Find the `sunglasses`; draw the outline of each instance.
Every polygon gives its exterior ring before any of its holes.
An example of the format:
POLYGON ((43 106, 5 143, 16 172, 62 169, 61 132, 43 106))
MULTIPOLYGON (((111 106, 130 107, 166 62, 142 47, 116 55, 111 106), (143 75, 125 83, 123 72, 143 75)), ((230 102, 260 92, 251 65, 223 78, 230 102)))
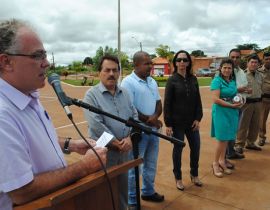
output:
POLYGON ((177 62, 181 62, 181 61, 185 62, 189 62, 190 61, 186 58, 176 58, 175 61, 177 62))
POLYGON ((10 56, 23 56, 28 57, 35 60, 43 60, 47 58, 47 55, 46 51, 39 51, 37 52, 36 52, 32 54, 22 54, 18 53, 14 54, 10 53, 4 53, 10 56))

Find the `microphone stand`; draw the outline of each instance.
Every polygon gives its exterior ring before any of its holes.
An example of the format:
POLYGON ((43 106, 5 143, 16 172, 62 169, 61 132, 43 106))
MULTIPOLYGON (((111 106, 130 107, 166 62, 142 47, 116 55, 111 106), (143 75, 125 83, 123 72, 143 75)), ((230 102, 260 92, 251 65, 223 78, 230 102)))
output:
MULTIPOLYGON (((182 147, 186 146, 185 145, 185 142, 175 138, 164 135, 152 130, 151 128, 144 126, 140 124, 141 122, 136 120, 132 118, 130 118, 127 120, 111 114, 95 107, 78 99, 67 97, 66 98, 67 100, 69 105, 75 105, 79 107, 81 107, 95 113, 104 115, 118 121, 123 123, 124 124, 129 127, 132 127, 131 134, 130 134, 132 142, 133 148, 133 153, 134 159, 137 159, 139 155, 138 142, 140 141, 141 137, 141 133, 143 132, 147 134, 151 134, 167 140, 182 147)), ((139 175, 139 168, 137 165, 135 168, 136 194, 137 206, 137 210, 141 210, 140 200, 140 196, 139 175)))

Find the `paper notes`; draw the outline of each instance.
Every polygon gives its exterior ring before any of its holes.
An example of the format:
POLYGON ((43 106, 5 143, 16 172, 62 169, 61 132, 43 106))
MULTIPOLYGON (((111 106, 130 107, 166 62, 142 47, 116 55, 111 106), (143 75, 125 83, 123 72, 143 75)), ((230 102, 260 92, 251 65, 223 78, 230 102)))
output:
POLYGON ((94 147, 104 147, 113 139, 113 135, 110 134, 106 132, 103 132, 103 133, 100 137, 96 142, 96 146, 94 147))

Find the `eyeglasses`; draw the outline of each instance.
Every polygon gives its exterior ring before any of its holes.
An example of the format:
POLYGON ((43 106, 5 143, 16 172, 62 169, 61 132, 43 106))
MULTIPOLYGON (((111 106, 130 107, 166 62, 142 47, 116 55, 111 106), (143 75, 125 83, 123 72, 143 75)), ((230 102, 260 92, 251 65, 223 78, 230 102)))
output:
POLYGON ((176 58, 175 62, 176 61, 177 62, 181 62, 181 61, 185 62, 189 62, 190 61, 186 58, 176 58))
POLYGON ((14 53, 15 54, 11 53, 4 53, 10 56, 23 56, 28 57, 35 60, 43 60, 47 58, 47 54, 46 51, 39 51, 37 52, 36 52, 32 54, 28 54, 14 53))

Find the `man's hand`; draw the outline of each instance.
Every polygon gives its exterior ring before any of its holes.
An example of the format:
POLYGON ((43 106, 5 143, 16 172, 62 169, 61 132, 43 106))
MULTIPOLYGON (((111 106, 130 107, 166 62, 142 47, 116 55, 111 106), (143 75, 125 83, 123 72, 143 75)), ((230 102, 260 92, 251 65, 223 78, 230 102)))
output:
POLYGON ((151 115, 150 117, 149 115, 147 122, 146 120, 146 124, 151 125, 149 126, 157 127, 155 128, 160 129, 163 125, 161 121, 157 119, 159 118, 155 115, 151 115))
MULTIPOLYGON (((90 149, 89 149, 82 158, 82 163, 83 161, 86 170, 88 174, 92 173, 101 169, 102 168, 100 162, 97 157, 95 153, 90 149)), ((107 148, 103 148, 97 147, 95 149, 97 153, 101 159, 103 164, 106 165, 107 157, 107 148)))
POLYGON ((237 89, 239 93, 243 93, 246 92, 247 88, 246 86, 241 86, 243 87, 238 87, 237 89))
POLYGON ((147 123, 154 126, 156 122, 158 119, 156 115, 153 115, 149 116, 146 122, 147 123))
POLYGON ((247 88, 246 93, 251 94, 252 94, 252 88, 247 88))
POLYGON ((163 123, 159 120, 157 120, 155 126, 158 130, 159 129, 163 127, 163 123))
POLYGON ((172 136, 173 134, 173 132, 172 127, 166 127, 166 135, 168 136, 172 136))
POLYGON ((120 141, 120 152, 126 152, 132 149, 132 142, 130 138, 131 137, 127 137, 121 140, 123 141, 120 141))
POLYGON ((237 88, 238 92, 240 93, 244 93, 251 94, 252 92, 252 88, 251 88, 244 86, 242 87, 237 88))
POLYGON ((108 146, 109 149, 113 150, 120 151, 121 146, 121 142, 119 140, 115 139, 116 140, 111 141, 108 146))
MULTIPOLYGON (((76 152, 82 155, 84 155, 87 151, 89 148, 89 147, 86 142, 82 139, 73 140, 73 139, 70 141, 69 148, 71 152, 76 152)), ((96 145, 96 141, 92 139, 88 138, 87 139, 87 140, 92 147, 94 147, 96 145)))

